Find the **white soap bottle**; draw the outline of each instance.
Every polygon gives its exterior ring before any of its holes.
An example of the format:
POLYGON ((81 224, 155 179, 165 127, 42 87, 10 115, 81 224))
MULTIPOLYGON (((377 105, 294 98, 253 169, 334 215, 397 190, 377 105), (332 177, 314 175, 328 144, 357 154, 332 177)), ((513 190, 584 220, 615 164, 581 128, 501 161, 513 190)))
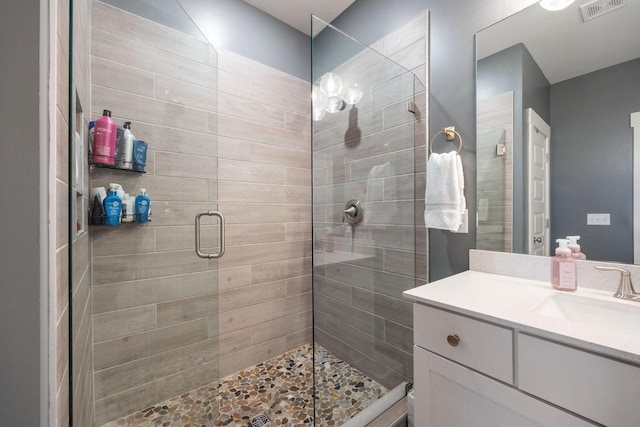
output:
POLYGON ((556 242, 560 245, 555 251, 555 255, 552 259, 551 266, 551 284, 555 289, 565 291, 575 291, 577 288, 577 276, 576 261, 571 255, 571 251, 568 247, 569 240, 565 239, 557 239, 556 242))
POLYGON ((586 256, 582 251, 581 253, 581 248, 579 244, 577 242, 580 238, 580 236, 567 236, 566 239, 569 240, 568 248, 571 250, 571 254, 574 259, 579 260, 587 260, 586 256))
POLYGON ((135 200, 127 193, 124 194, 122 205, 123 207, 122 222, 133 222, 135 214, 135 200))

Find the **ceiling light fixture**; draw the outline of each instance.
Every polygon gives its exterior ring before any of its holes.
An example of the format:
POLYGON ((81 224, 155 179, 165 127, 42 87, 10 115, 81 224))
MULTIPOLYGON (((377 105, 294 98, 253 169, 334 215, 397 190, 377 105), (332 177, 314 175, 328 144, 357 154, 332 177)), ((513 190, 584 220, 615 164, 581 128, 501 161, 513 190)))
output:
POLYGON ((313 119, 315 121, 322 120, 327 112, 334 113, 344 110, 347 105, 353 105, 359 102, 363 96, 363 89, 356 83, 345 89, 341 78, 337 73, 328 72, 321 77, 317 82, 313 84, 312 91, 313 119))
POLYGON ((576 0, 541 0, 539 3, 541 7, 547 10, 552 11, 558 11, 566 8, 576 0))

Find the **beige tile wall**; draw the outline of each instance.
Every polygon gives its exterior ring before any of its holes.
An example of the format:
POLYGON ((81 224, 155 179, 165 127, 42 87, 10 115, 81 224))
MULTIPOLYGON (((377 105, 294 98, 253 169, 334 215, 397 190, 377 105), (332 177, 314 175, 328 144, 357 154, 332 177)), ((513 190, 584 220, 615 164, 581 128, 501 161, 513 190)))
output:
POLYGON ((309 83, 227 51, 221 51, 219 57, 219 195, 220 209, 227 217, 227 252, 220 262, 219 326, 220 330, 220 372, 223 376, 272 357, 311 341, 311 157, 310 152, 309 83))
MULTIPOLYGON (((94 117, 106 107, 117 122, 132 121, 132 133, 149 144, 147 173, 143 175, 94 168, 92 187, 118 181, 132 195, 145 186, 152 200, 152 223, 96 228, 91 231, 96 420, 99 425, 201 385, 311 341, 310 250, 310 152, 308 83, 228 52, 217 52, 203 42, 95 1, 93 9, 92 46, 92 110, 94 117), (203 260, 194 255, 193 242, 195 213, 217 208, 227 217, 226 254, 219 260, 203 260)), ((203 226, 203 242, 212 247, 218 230, 212 221, 203 226)))
POLYGON ((356 82, 365 90, 362 101, 335 114, 328 114, 314 125, 314 223, 317 236, 315 247, 314 312, 316 341, 350 364, 389 387, 412 378, 412 307, 402 297, 402 291, 427 281, 427 234, 423 224, 426 153, 425 149, 427 114, 426 92, 427 16, 425 11, 403 27, 374 44, 375 49, 415 73, 416 77, 370 50, 365 50, 335 69, 347 86, 356 82), (363 201, 365 212, 364 222, 353 229, 342 222, 342 209, 349 198, 363 201), (406 111, 408 101, 415 101, 417 108, 415 116, 406 111))
MULTIPOLYGON (((168 398, 211 382, 218 377, 217 322, 212 320, 217 314, 218 298, 216 284, 218 276, 214 264, 197 257, 193 249, 194 217, 197 212, 216 208, 217 138, 215 132, 217 117, 217 55, 203 42, 99 2, 93 2, 91 35, 92 113, 95 118, 108 108, 117 122, 131 121, 133 135, 149 144, 146 174, 94 168, 92 172, 92 188, 118 182, 133 196, 145 187, 152 200, 152 223, 125 224, 115 228, 94 226, 91 230, 93 305, 93 335, 96 425, 100 425, 168 398)), ((216 225, 206 225, 202 238, 214 245, 216 225)))

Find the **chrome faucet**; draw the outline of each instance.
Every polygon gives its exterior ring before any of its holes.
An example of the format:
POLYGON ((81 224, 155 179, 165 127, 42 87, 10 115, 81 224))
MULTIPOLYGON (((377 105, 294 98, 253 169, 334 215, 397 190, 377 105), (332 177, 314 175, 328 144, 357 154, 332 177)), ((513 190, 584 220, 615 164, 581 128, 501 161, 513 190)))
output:
POLYGON ((629 271, 621 268, 604 266, 593 266, 597 269, 603 271, 616 271, 621 273, 621 277, 617 291, 612 295, 616 298, 640 302, 640 294, 636 293, 632 284, 629 271))

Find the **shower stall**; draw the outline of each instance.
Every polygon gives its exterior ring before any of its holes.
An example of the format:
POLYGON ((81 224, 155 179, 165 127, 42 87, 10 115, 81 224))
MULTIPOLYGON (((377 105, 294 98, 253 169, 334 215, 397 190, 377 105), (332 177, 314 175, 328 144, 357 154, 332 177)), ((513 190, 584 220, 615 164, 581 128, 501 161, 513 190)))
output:
MULTIPOLYGON (((415 75, 394 61, 333 27, 313 17, 312 28, 317 35, 312 40, 313 200, 313 230, 314 234, 313 287, 314 338, 317 405, 316 422, 321 425, 337 417, 344 423, 362 406, 366 408, 391 389, 403 397, 412 377, 412 310, 410 304, 402 300, 402 291, 415 287, 417 277, 425 277, 426 255, 416 220, 422 214, 420 187, 420 124, 425 105, 418 100, 423 89, 415 75), (336 356, 343 364, 326 363, 332 369, 344 367, 364 375, 371 382, 363 381, 369 391, 347 385, 356 403, 332 401, 327 390, 341 389, 342 385, 325 371, 325 351, 336 356)), ((377 49, 391 49, 395 40, 391 37, 378 42, 377 49)))
POLYGON ((312 84, 227 50, 214 48, 178 1, 165 13, 192 26, 186 31, 100 1, 91 2, 90 57, 73 60, 72 83, 82 71, 91 75, 90 97, 70 85, 69 210, 70 214, 69 413, 72 426, 231 425, 343 425, 355 416, 360 424, 403 396, 412 379, 412 315, 410 304, 402 301, 401 292, 427 280, 426 230, 418 225, 424 205, 426 110, 426 80, 415 73, 426 75, 426 12, 369 48, 313 16, 312 84), (100 116, 108 108, 116 122, 132 121, 131 132, 149 146, 144 172, 107 168, 87 162, 89 122, 100 116), (88 212, 96 193, 115 182, 134 197, 143 187, 151 198, 150 223, 123 223, 118 226, 92 225, 88 212))

